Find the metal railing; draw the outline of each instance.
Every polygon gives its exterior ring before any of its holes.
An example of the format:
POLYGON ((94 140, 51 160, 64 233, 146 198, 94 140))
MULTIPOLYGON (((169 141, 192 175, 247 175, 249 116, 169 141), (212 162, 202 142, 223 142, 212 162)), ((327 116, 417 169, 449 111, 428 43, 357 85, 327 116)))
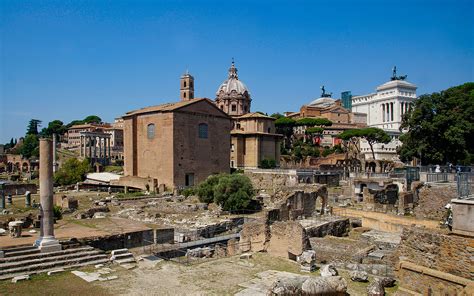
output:
POLYGON ((444 182, 448 182, 448 173, 427 173, 426 176, 426 182, 431 183, 437 183, 444 182))
POLYGON ((458 172, 457 177, 456 176, 458 197, 461 199, 465 199, 469 197, 470 197, 470 195, 474 193, 474 172, 458 172))

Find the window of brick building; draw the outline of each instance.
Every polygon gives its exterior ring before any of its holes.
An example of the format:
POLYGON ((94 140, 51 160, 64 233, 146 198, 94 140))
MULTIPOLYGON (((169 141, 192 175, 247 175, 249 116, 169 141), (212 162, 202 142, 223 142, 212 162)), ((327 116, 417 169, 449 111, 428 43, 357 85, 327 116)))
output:
POLYGON ((189 174, 185 174, 185 185, 186 187, 190 186, 194 186, 194 173, 187 173, 189 174))
POLYGON ((204 123, 200 123, 202 124, 199 124, 199 138, 203 139, 207 139, 208 137, 208 125, 204 123))
POLYGON ((153 124, 148 124, 147 129, 147 138, 149 139, 153 139, 155 136, 155 125, 153 124))
POLYGON ((236 105, 232 105, 231 108, 231 109, 234 113, 236 110, 236 105))

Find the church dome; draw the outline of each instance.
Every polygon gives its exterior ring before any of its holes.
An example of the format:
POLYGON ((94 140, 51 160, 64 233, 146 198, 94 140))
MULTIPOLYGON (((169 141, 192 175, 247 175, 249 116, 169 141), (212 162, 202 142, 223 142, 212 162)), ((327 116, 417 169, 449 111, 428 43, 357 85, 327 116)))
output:
POLYGON ((317 99, 316 99, 309 103, 309 106, 314 107, 319 107, 321 108, 330 107, 334 105, 335 105, 336 100, 332 98, 328 97, 322 97, 317 99))
POLYGON ((216 97, 235 95, 239 95, 247 97, 250 97, 249 91, 245 84, 238 79, 237 70, 233 61, 229 69, 229 73, 228 77, 219 87, 216 93, 216 97))

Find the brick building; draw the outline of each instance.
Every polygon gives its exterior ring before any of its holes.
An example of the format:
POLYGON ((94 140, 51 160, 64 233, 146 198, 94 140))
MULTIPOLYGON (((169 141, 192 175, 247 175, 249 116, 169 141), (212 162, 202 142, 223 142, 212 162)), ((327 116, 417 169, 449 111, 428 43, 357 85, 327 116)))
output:
MULTIPOLYGON (((341 140, 337 139, 337 135, 348 129, 353 129, 362 127, 366 127, 367 115, 363 113, 352 112, 346 108, 342 107, 341 100, 335 99, 331 97, 331 94, 326 94, 324 89, 321 97, 314 100, 308 104, 302 106, 299 112, 286 113, 286 116, 297 120, 303 118, 325 118, 329 120, 333 123, 332 125, 324 128, 323 137, 319 141, 320 146, 333 146, 339 144, 341 140)), ((306 128, 305 126, 299 126, 294 128, 295 130, 295 134, 301 136, 305 134, 306 128)))
POLYGON ((193 99, 188 96, 179 102, 149 107, 129 112, 123 116, 124 124, 124 133, 125 179, 151 179, 153 186, 165 186, 167 190, 179 187, 192 186, 204 180, 211 174, 229 172, 229 157, 231 118, 208 99, 193 99))

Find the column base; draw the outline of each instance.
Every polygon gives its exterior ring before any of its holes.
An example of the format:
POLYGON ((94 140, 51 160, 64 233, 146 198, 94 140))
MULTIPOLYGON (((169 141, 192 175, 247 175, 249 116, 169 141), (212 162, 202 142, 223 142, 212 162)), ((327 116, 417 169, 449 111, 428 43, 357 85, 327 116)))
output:
POLYGON ((42 253, 46 253, 60 251, 62 250, 62 247, 58 240, 53 237, 40 237, 37 241, 36 239, 34 246, 36 246, 41 252, 42 253))

